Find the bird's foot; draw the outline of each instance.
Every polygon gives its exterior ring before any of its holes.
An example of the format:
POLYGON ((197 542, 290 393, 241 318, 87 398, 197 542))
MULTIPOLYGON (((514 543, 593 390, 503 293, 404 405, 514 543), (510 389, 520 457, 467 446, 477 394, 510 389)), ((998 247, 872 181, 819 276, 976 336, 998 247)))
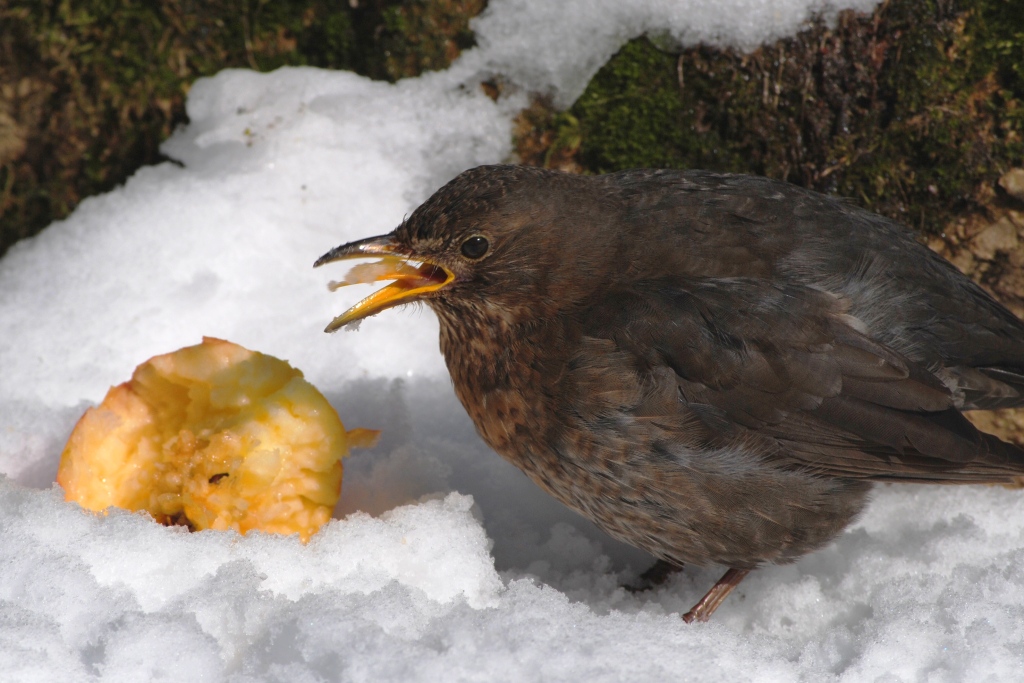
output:
POLYGON ((688 623, 695 621, 706 622, 723 601, 751 570, 730 568, 725 574, 691 610, 682 616, 683 620, 688 623))
POLYGON ((682 567, 659 559, 649 568, 641 574, 636 584, 625 586, 626 590, 634 594, 649 591, 662 585, 672 576, 676 573, 682 570, 682 567))

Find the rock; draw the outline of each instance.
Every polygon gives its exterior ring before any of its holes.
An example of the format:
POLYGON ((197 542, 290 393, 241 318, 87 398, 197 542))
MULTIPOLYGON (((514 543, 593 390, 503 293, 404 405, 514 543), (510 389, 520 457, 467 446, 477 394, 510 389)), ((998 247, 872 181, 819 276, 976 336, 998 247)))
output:
POLYGON ((1020 201, 1024 201, 1024 168, 1015 168, 1004 174, 998 181, 1000 186, 1012 197, 1020 201))
MULTIPOLYGON (((998 221, 988 226, 972 239, 970 245, 971 251, 978 259, 993 260, 998 252, 1008 252, 1016 248, 1018 244, 1017 227, 1008 217, 1003 217, 998 221)), ((1024 170, 1022 170, 1022 183, 1024 183, 1024 170)), ((1024 192, 1024 184, 1020 187, 1024 192)))
POLYGON ((970 251, 966 249, 961 249, 952 254, 943 254, 958 270, 971 277, 977 268, 977 263, 974 257, 970 251))

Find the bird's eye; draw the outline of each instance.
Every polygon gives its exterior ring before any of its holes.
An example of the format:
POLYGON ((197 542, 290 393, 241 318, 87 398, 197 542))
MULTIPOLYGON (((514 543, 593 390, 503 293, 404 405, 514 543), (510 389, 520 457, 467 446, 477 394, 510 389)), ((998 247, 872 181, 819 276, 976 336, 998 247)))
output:
POLYGON ((470 259, 478 259, 485 255, 489 247, 489 243, 487 239, 478 235, 469 238, 461 244, 461 254, 470 259))

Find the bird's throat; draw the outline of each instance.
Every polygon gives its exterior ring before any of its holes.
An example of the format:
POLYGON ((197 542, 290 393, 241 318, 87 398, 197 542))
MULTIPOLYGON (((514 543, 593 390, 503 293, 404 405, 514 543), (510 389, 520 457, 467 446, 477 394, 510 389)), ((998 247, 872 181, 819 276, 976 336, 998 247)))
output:
POLYGON ((523 396, 532 393, 524 391, 527 387, 535 388, 548 379, 542 376, 541 369, 535 362, 544 334, 544 324, 513 325, 504 317, 482 307, 461 307, 457 309, 434 305, 440 321, 440 345, 457 395, 487 443, 502 455, 510 447, 516 423, 525 419, 536 421, 535 409, 524 403, 523 396))

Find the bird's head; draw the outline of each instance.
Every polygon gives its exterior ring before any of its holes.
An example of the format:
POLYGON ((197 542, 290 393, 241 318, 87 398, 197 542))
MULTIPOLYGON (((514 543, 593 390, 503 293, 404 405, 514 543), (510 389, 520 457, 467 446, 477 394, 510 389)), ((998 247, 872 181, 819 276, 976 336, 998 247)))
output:
POLYGON ((439 190, 391 233, 359 240, 335 248, 316 261, 315 266, 342 260, 378 257, 378 262, 354 267, 341 285, 379 281, 393 281, 333 320, 326 330, 330 332, 394 306, 422 300, 441 314, 472 308, 513 321, 551 315, 552 307, 563 306, 596 288, 608 275, 609 242, 615 234, 601 229, 610 219, 608 208, 593 184, 567 174, 520 166, 489 166, 466 171, 439 190))

